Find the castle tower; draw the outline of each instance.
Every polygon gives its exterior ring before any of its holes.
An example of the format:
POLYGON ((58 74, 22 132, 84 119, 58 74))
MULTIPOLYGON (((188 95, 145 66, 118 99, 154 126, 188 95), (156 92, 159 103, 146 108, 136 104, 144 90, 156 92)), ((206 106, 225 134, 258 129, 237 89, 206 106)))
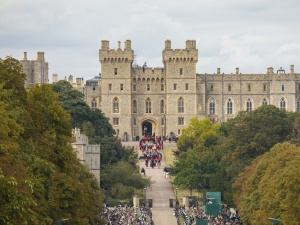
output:
POLYGON ((20 60, 21 65, 22 63, 23 68, 23 72, 26 74, 25 87, 31 86, 35 84, 41 84, 48 83, 48 64, 45 60, 44 56, 44 52, 37 52, 37 59, 35 60, 28 60, 27 57, 27 52, 24 52, 24 56, 23 60, 20 60))
POLYGON ((186 40, 186 49, 171 49, 171 41, 167 40, 165 43, 165 48, 162 53, 163 57, 163 62, 165 66, 166 74, 166 107, 168 111, 167 113, 168 115, 166 119, 167 128, 168 128, 167 134, 170 135, 171 132, 180 135, 182 131, 182 129, 188 125, 190 119, 196 115, 197 115, 197 106, 198 104, 196 86, 197 85, 196 78, 196 64, 198 60, 198 51, 196 48, 196 40, 186 40))
POLYGON ((127 140, 132 138, 128 136, 131 134, 131 73, 132 63, 134 59, 134 53, 131 47, 131 41, 126 39, 124 50, 121 49, 121 42, 118 42, 118 48, 117 50, 109 48, 109 41, 105 40, 101 40, 101 48, 99 51, 99 59, 101 63, 101 70, 102 74, 101 83, 102 103, 101 108, 103 112, 106 116, 110 118, 110 121, 118 136, 123 140, 126 133, 127 135, 127 140))

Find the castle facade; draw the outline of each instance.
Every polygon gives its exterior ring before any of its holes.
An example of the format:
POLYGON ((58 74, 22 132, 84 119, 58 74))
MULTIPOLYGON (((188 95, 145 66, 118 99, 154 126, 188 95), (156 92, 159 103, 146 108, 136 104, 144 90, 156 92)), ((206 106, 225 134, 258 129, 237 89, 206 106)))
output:
MULTIPOLYGON (((219 67, 215 74, 197 74, 196 67, 198 60, 198 52, 195 40, 187 40, 185 49, 172 49, 170 40, 165 40, 165 47, 162 52, 163 67, 155 68, 150 68, 146 66, 138 66, 134 60, 134 54, 130 40, 126 40, 122 50, 120 41, 117 49, 110 49, 108 40, 102 40, 99 52, 99 58, 101 66, 101 76, 97 76, 91 80, 87 80, 85 84, 82 78, 77 78, 73 83, 73 75, 66 78, 75 88, 83 93, 86 102, 92 109, 99 108, 109 119, 118 136, 123 140, 135 140, 145 134, 160 136, 181 135, 183 129, 187 127, 191 118, 196 116, 200 119, 208 118, 213 122, 221 123, 235 117, 239 111, 251 111, 265 104, 271 104, 288 111, 300 112, 300 74, 294 72, 293 64, 287 72, 281 68, 275 71, 271 66, 264 74, 242 74, 237 67, 235 74, 224 74, 219 67)), ((58 81, 58 75, 53 74, 53 82, 58 81)))
POLYGON ((239 111, 251 111, 265 104, 272 104, 282 109, 300 112, 300 74, 294 73, 294 66, 291 65, 288 74, 282 68, 275 72, 273 68, 268 68, 266 74, 241 74, 238 67, 235 74, 224 74, 219 67, 216 74, 197 74, 196 67, 198 60, 198 52, 195 40, 186 40, 186 49, 172 49, 170 40, 165 41, 165 48, 162 52, 162 60, 165 67, 159 68, 137 67, 134 63, 134 52, 131 46, 131 41, 127 40, 122 50, 120 44, 116 50, 109 48, 109 41, 103 39, 99 53, 102 74, 100 82, 101 94, 98 99, 99 107, 110 120, 118 135, 123 139, 133 139, 146 133, 160 136, 181 135, 183 128, 187 127, 191 118, 196 116, 200 119, 209 117, 212 122, 224 122, 236 116, 239 111))

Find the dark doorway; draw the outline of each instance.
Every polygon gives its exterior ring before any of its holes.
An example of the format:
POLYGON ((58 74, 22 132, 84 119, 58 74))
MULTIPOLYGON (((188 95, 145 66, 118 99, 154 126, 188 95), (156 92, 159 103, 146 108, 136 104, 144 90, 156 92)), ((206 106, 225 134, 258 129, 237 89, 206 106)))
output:
POLYGON ((151 123, 146 121, 147 122, 143 122, 142 125, 142 131, 143 135, 150 136, 152 136, 152 125, 151 123))

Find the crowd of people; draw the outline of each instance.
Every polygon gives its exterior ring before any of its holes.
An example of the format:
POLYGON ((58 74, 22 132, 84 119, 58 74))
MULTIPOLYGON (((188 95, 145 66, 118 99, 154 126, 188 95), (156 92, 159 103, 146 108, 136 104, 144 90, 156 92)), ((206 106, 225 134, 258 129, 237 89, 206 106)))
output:
POLYGON ((189 225, 187 224, 195 225, 198 218, 199 219, 207 220, 209 225, 242 225, 242 222, 237 211, 236 212, 232 211, 224 204, 222 204, 222 209, 219 215, 215 217, 211 215, 207 215, 201 206, 198 206, 190 207, 189 212, 190 216, 188 217, 184 207, 180 208, 180 206, 176 212, 176 216, 182 215, 182 216, 185 220, 184 224, 189 225))
POLYGON ((113 207, 108 207, 106 204, 104 208, 103 218, 106 222, 106 225, 154 225, 154 223, 152 219, 152 214, 150 210, 143 207, 139 208, 129 207, 126 203, 122 206, 121 204, 117 206, 113 207))
MULTIPOLYGON (((142 152, 140 158, 145 160, 145 166, 147 167, 149 166, 153 168, 157 166, 159 169, 161 165, 162 155, 160 151, 162 150, 164 145, 162 139, 154 136, 144 136, 140 141, 139 145, 140 149, 142 152)), ((142 168, 141 173, 145 172, 144 169, 145 168, 142 168)))

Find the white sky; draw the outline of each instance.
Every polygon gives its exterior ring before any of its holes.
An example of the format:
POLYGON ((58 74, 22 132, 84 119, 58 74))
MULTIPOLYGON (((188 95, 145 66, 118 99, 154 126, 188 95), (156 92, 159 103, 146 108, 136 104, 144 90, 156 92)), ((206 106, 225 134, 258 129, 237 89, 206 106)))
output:
POLYGON ((165 40, 170 39, 172 43, 172 49, 185 48, 185 41, 191 39, 196 40, 199 53, 199 60, 197 66, 197 73, 216 73, 219 66, 222 73, 235 73, 235 68, 239 67, 241 73, 266 73, 267 67, 272 67, 276 70, 281 67, 288 71, 291 64, 295 65, 295 72, 300 72, 300 0, 160 0, 36 0, 0 0, 0 58, 11 56, 18 59, 23 59, 23 52, 27 51, 27 58, 31 60, 36 59, 36 52, 44 51, 46 60, 49 64, 49 78, 51 83, 53 73, 58 73, 60 80, 71 74, 75 77, 83 77, 86 81, 101 72, 98 55, 101 40, 110 40, 110 48, 117 48, 117 42, 121 40, 122 48, 126 39, 131 40, 138 64, 142 65, 147 62, 148 67, 162 67, 162 52, 165 40))

